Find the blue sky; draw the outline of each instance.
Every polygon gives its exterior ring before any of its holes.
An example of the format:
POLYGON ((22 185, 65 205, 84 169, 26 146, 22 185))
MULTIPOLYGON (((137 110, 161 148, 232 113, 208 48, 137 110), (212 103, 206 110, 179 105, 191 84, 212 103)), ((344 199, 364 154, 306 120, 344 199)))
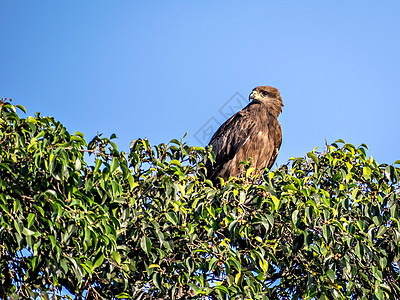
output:
POLYGON ((153 145, 181 137, 188 131, 186 141, 192 145, 205 145, 209 137, 200 130, 210 127, 208 131, 215 131, 217 124, 225 120, 229 111, 245 106, 248 95, 256 85, 269 85, 279 88, 285 107, 279 119, 283 129, 283 142, 277 163, 286 163, 290 157, 303 155, 315 147, 323 148, 325 141, 332 142, 340 138, 356 145, 366 143, 370 149, 369 153, 381 163, 391 163, 400 158, 399 120, 400 102, 400 1, 302 1, 98 1, 12 1, 0 0, 0 14, 2 22, 0 29, 0 96, 14 98, 14 103, 25 105, 30 116, 37 111, 61 121, 72 132, 81 131, 89 141, 98 131, 108 136, 116 132, 119 149, 128 151, 131 139, 148 137, 153 145))

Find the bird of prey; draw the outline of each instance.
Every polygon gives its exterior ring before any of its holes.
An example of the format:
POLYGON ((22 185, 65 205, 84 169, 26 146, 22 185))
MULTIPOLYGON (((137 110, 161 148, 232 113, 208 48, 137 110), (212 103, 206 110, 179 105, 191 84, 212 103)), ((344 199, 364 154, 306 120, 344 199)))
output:
POLYGON ((252 167, 259 169, 266 167, 271 168, 276 159, 282 140, 282 134, 281 127, 277 119, 282 110, 283 103, 278 89, 268 86, 260 86, 253 89, 249 97, 250 102, 245 108, 238 112, 220 126, 211 139, 209 143, 215 155, 215 160, 214 164, 206 163, 207 174, 207 178, 214 182, 218 182, 217 178, 220 177, 226 180, 231 176, 237 176, 241 171, 239 163, 252 158, 251 163, 252 167))

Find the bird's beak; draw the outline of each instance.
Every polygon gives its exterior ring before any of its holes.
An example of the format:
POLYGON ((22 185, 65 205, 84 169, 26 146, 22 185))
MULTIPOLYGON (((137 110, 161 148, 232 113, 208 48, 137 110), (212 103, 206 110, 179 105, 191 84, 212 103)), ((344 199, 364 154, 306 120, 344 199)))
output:
POLYGON ((251 101, 251 100, 256 98, 256 94, 253 90, 252 92, 249 96, 249 101, 251 101))

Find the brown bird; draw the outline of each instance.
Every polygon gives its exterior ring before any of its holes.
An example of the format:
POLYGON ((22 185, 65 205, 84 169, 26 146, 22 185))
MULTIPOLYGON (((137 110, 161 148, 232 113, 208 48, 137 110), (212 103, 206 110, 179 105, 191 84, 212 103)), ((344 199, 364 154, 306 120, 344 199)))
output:
POLYGON ((207 178, 214 182, 218 182, 216 178, 220 177, 226 180, 231 176, 236 176, 242 171, 239 167, 239 162, 246 161, 251 157, 251 161, 252 167, 259 169, 266 167, 271 168, 276 159, 282 140, 282 134, 281 127, 277 119, 282 110, 283 103, 278 89, 268 86, 260 86, 253 89, 249 97, 249 101, 252 100, 246 107, 234 115, 223 124, 220 127, 213 136, 209 144, 214 152, 215 156, 215 163, 211 164, 210 162, 206 164, 207 172, 207 178))

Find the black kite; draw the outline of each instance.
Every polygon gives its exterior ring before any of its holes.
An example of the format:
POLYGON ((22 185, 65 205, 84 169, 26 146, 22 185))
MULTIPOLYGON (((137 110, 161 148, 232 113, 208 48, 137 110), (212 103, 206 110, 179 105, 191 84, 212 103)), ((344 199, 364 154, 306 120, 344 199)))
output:
POLYGON ((242 161, 247 161, 251 156, 252 160, 251 163, 253 167, 260 169, 265 167, 271 168, 276 159, 282 140, 282 134, 281 127, 277 119, 282 110, 283 103, 278 89, 268 86, 260 86, 253 89, 249 97, 252 101, 243 109, 234 115, 223 124, 221 126, 212 137, 210 143, 215 154, 215 164, 206 164, 207 172, 207 177, 214 182, 220 177, 226 180, 231 176, 237 176, 241 171, 238 164, 242 161))

